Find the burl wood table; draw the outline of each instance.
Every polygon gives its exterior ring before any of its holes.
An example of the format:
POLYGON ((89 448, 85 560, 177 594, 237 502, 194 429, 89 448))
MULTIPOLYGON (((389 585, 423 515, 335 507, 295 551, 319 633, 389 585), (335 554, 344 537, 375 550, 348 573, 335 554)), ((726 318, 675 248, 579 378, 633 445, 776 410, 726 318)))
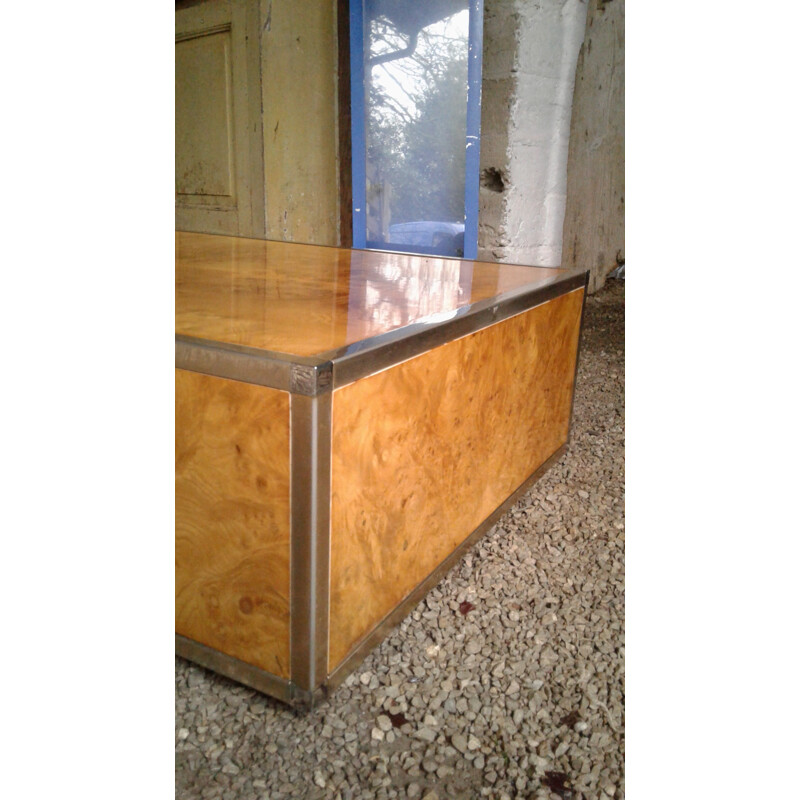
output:
POLYGON ((186 233, 176 234, 176 649, 180 655, 294 705, 310 705, 339 683, 566 447, 569 429, 587 273, 186 233))

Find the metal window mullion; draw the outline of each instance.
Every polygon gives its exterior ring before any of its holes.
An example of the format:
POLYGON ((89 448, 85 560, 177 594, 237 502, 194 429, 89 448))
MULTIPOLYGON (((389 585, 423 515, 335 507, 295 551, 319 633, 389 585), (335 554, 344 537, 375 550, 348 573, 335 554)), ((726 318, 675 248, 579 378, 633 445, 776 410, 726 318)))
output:
POLYGON ((480 152, 482 62, 483 32, 483 0, 470 0, 469 9, 468 74, 468 85, 466 123, 465 197, 464 259, 477 259, 480 152))
POLYGON ((351 96, 351 131, 353 248, 366 249, 366 122, 364 64, 364 43, 365 37, 363 0, 350 0, 350 64, 351 96))

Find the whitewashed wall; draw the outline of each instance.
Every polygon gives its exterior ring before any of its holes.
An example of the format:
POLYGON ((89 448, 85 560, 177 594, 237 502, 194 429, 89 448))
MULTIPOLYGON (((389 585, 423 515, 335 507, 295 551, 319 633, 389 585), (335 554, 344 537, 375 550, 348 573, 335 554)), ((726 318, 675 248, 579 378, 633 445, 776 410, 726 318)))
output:
POLYGON ((561 265, 570 123, 576 64, 584 35, 587 8, 585 0, 485 0, 481 181, 481 208, 479 220, 479 258, 516 263, 556 266, 561 265))
POLYGON ((573 106, 567 181, 567 203, 564 223, 562 267, 590 269, 589 291, 593 292, 602 287, 609 272, 625 262, 625 101, 624 0, 590 0, 585 38, 578 61, 573 106))

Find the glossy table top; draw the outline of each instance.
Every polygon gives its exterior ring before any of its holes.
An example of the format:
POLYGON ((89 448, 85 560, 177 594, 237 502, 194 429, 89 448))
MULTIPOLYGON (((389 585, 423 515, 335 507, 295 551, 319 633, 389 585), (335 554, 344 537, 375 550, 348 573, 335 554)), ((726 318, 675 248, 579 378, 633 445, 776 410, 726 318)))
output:
POLYGON ((515 290, 549 283, 568 270, 487 263, 385 252, 353 250, 216 235, 176 232, 176 334, 300 356, 316 355, 392 331, 415 322, 443 319, 459 308, 515 290))

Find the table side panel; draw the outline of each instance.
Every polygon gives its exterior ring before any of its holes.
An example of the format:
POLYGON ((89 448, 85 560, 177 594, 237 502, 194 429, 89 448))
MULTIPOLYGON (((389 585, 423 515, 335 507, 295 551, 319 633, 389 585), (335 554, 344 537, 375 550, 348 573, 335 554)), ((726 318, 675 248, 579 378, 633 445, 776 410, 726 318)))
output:
POLYGON ((334 391, 332 421, 331 559, 329 672, 512 493, 567 440, 584 289, 577 289, 522 313, 334 391))
POLYGON ((290 393, 176 368, 176 632, 280 677, 289 679, 290 541, 290 393))

